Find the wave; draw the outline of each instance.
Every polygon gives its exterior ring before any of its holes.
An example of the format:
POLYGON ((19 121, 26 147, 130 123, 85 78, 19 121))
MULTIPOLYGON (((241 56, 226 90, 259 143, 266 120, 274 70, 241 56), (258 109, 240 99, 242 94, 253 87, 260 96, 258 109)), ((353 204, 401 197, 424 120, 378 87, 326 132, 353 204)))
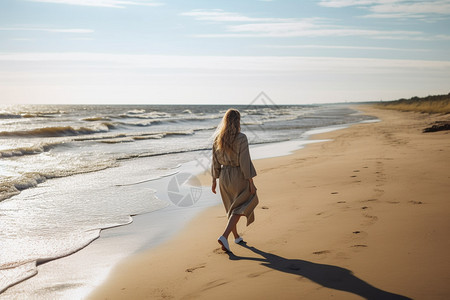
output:
POLYGON ((11 119, 30 118, 50 118, 54 116, 52 115, 61 115, 66 113, 63 111, 57 110, 59 111, 47 111, 27 112, 14 112, 0 111, 0 119, 11 119))
POLYGON ((179 131, 167 132, 161 133, 165 136, 183 135, 190 135, 194 134, 194 130, 186 130, 184 131, 179 131))
POLYGON ((170 124, 186 122, 194 122, 212 120, 221 118, 221 116, 196 116, 198 117, 191 116, 187 117, 185 116, 182 116, 178 117, 148 120, 145 118, 141 118, 146 120, 147 121, 129 122, 118 122, 118 124, 126 126, 139 127, 147 127, 157 125, 170 124))
POLYGON ((108 144, 127 143, 130 142, 134 142, 134 140, 133 138, 125 137, 120 137, 122 138, 110 139, 104 139, 99 142, 103 143, 108 144))
POLYGON ((28 188, 35 187, 40 183, 44 182, 47 178, 43 175, 36 172, 32 173, 25 174, 17 178, 13 179, 9 179, 5 180, 0 183, 0 201, 11 197, 20 193, 20 191, 24 190, 28 188))
POLYGON ((166 155, 175 154, 180 154, 189 152, 200 151, 211 150, 211 147, 201 147, 197 148, 179 150, 175 150, 163 152, 154 153, 154 152, 135 154, 127 154, 117 158, 117 161, 127 160, 132 159, 150 157, 154 157, 166 155))
POLYGON ((123 114, 117 116, 114 118, 129 118, 148 119, 167 118, 168 118, 172 115, 166 112, 159 112, 155 111, 147 112, 145 110, 141 109, 142 110, 131 110, 123 114))
POLYGON ((0 282, 0 294, 9 288, 21 282, 38 274, 37 267, 40 265, 50 261, 70 255, 86 247, 87 246, 100 236, 100 230, 129 224, 133 221, 132 216, 128 216, 127 220, 103 224, 98 228, 94 228, 84 231, 82 235, 76 235, 70 239, 71 246, 55 252, 55 251, 45 253, 40 257, 31 257, 22 261, 13 261, 0 264, 0 278, 3 278, 0 282))
POLYGON ((138 135, 130 134, 129 135, 123 134, 116 136, 117 137, 108 138, 100 140, 100 142, 110 144, 120 143, 131 142, 142 140, 155 139, 159 139, 163 138, 167 136, 187 135, 191 135, 194 134, 194 130, 185 130, 187 131, 173 132, 167 132, 151 134, 142 134, 138 135))
POLYGON ((99 116, 95 117, 90 117, 84 118, 81 120, 90 122, 97 121, 110 121, 112 120, 108 117, 104 117, 99 116))
POLYGON ((50 143, 46 143, 42 142, 35 145, 23 147, 8 149, 6 149, 0 150, 0 157, 12 157, 17 156, 32 155, 41 153, 46 152, 60 144, 62 143, 60 142, 50 143))
POLYGON ((80 127, 76 128, 71 126, 63 126, 47 127, 39 128, 28 130, 8 131, 4 131, 0 132, 0 136, 7 137, 51 137, 74 136, 92 134, 96 133, 107 132, 111 129, 115 128, 115 124, 111 123, 104 122, 93 127, 80 127))
POLYGON ((49 179, 56 178, 71 176, 73 175, 98 171, 112 167, 117 166, 117 162, 116 159, 107 160, 107 161, 98 162, 94 164, 86 164, 83 166, 71 169, 63 170, 56 170, 40 172, 32 172, 23 174, 19 177, 10 178, 0 181, 0 201, 4 200, 18 194, 22 191, 26 189, 35 187, 39 184, 44 182, 49 179))
POLYGON ((146 112, 144 109, 134 109, 136 110, 131 110, 126 113, 128 114, 132 114, 130 115, 138 114, 142 114, 146 112))
MULTIPOLYGON (((188 110, 184 110, 181 114, 171 114, 163 112, 154 112, 138 114, 130 114, 128 113, 113 117, 112 116, 109 118, 131 119, 135 119, 152 120, 152 122, 168 122, 191 121, 197 121, 219 119, 223 117, 223 114, 207 114, 209 115, 201 114, 194 114, 188 110)), ((139 122, 135 123, 131 122, 130 125, 135 124, 140 124, 139 122)))
POLYGON ((167 136, 182 135, 191 135, 195 133, 194 130, 187 130, 183 131, 179 131, 157 132, 144 132, 128 133, 124 133, 108 134, 99 136, 85 137, 74 138, 73 141, 97 141, 109 143, 115 143, 111 141, 117 140, 117 143, 121 143, 120 139, 123 139, 125 141, 132 141, 129 139, 138 140, 155 139, 159 139, 163 138, 167 136))
POLYGON ((138 140, 155 139, 160 139, 164 137, 164 134, 159 133, 157 134, 146 135, 134 136, 133 138, 134 140, 138 140))
POLYGON ((129 122, 118 122, 118 124, 126 126, 141 127, 146 127, 154 125, 161 124, 162 122, 158 120, 152 120, 150 121, 129 122))
POLYGON ((9 113, 5 112, 0 112, 0 119, 11 119, 22 118, 22 115, 18 114, 9 113))

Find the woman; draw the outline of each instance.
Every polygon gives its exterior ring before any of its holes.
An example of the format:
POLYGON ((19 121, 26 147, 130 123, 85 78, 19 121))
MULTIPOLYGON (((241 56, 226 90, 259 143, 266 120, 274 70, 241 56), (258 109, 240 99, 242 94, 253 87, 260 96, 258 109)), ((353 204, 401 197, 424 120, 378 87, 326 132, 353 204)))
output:
POLYGON ((222 200, 228 216, 228 222, 224 232, 218 239, 218 241, 224 251, 231 252, 228 243, 228 236, 232 232, 235 239, 235 243, 239 243, 244 240, 238 234, 236 226, 241 216, 246 216, 247 220, 247 226, 251 224, 254 220, 254 209, 258 203, 255 186, 252 178, 256 176, 256 171, 251 161, 246 134, 240 133, 240 112, 234 109, 229 109, 225 114, 216 132, 213 145, 213 150, 211 171, 212 175, 212 192, 216 194, 217 179, 219 179, 219 184, 222 200))

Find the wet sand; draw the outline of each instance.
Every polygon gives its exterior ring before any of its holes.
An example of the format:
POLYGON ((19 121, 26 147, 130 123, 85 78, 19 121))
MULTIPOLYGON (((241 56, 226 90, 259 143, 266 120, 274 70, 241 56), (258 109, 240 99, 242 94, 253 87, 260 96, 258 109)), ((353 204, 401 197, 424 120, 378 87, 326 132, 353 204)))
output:
MULTIPOLYGON (((233 254, 224 253, 216 241, 226 224, 226 215, 221 205, 208 208, 192 221, 174 238, 156 248, 129 258, 115 268, 107 281, 90 295, 90 299, 223 299, 231 297, 254 299, 271 299, 279 297, 286 299, 405 299, 447 299, 450 295, 450 254, 450 225, 450 154, 450 131, 422 133, 433 121, 448 120, 450 115, 443 116, 382 110, 363 105, 360 110, 379 118, 382 122, 354 125, 347 129, 316 135, 314 139, 333 139, 328 142, 311 144, 289 156, 254 161, 258 174, 255 180, 261 204, 256 209, 256 221, 248 228, 242 220, 238 228, 246 243, 236 245, 229 239, 233 254)), ((210 179, 203 175, 202 181, 209 185, 210 179)))

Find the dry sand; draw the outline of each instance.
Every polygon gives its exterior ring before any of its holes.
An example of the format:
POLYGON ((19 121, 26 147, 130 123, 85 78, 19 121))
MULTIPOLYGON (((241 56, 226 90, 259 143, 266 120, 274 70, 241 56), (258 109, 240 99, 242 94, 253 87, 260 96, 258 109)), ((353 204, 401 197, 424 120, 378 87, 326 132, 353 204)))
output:
POLYGON ((254 161, 259 175, 255 178, 260 200, 255 223, 248 227, 241 221, 238 228, 247 243, 236 246, 229 237, 233 254, 223 253, 216 241, 227 222, 223 207, 217 206, 208 209, 190 223, 178 236, 154 250, 130 258, 115 268, 108 281, 91 294, 90 299, 227 299, 231 297, 250 299, 446 299, 450 298, 450 132, 421 133, 433 121, 450 117, 416 113, 379 110, 366 105, 360 109, 381 119, 379 123, 359 124, 346 129, 318 135, 313 138, 334 140, 324 143, 312 144, 288 156, 254 161))

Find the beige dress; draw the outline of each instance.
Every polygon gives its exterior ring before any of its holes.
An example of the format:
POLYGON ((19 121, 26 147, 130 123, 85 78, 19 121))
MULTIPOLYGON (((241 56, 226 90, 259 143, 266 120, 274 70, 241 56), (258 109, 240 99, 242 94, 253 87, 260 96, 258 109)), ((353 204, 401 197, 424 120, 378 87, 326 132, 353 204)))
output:
POLYGON ((233 147, 233 151, 229 154, 225 153, 224 151, 213 148, 211 172, 214 179, 219 178, 219 184, 222 200, 229 219, 233 214, 247 216, 247 226, 251 224, 254 220, 254 209, 258 203, 258 199, 257 194, 250 194, 250 187, 248 179, 252 178, 256 176, 256 171, 251 160, 249 150, 247 136, 240 132, 236 137, 233 147))

